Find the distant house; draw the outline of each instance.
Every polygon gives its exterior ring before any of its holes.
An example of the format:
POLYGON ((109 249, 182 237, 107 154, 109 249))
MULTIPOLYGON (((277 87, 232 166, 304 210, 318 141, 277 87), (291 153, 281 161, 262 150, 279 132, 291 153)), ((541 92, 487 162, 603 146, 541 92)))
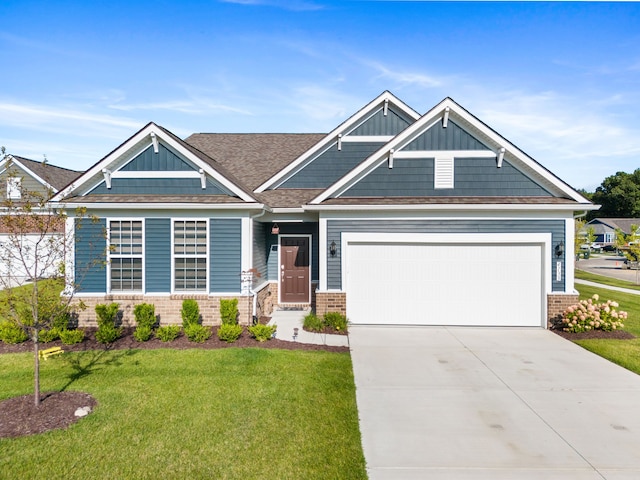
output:
MULTIPOLYGON (((7 155, 0 162, 0 196, 3 204, 8 201, 18 204, 34 194, 41 195, 43 199, 47 200, 61 189, 82 173, 43 162, 39 162, 14 155, 7 155)), ((33 244, 39 236, 35 235, 36 229, 30 230, 29 225, 22 225, 20 235, 13 235, 13 239, 19 243, 11 242, 11 230, 4 221, 0 221, 0 248, 11 248, 15 253, 22 252, 22 258, 31 263, 33 259, 28 258, 29 253, 33 251, 33 244)), ((3 252, 2 257, 5 261, 0 264, 0 277, 5 280, 10 276, 16 282, 20 283, 29 277, 29 272, 25 272, 21 262, 12 262, 10 266, 6 260, 13 256, 3 252)), ((52 239, 64 233, 64 224, 59 224, 51 233, 52 239)), ((57 271, 52 269, 44 275, 56 275, 57 271)), ((42 255, 48 254, 44 246, 41 250, 42 255)))
POLYGON ((612 244, 615 242, 615 233, 616 229, 621 230, 626 235, 630 235, 632 232, 631 226, 634 225, 640 226, 640 218, 595 218, 587 223, 583 229, 583 232, 586 233, 586 229, 593 226, 595 237, 595 243, 612 244))
POLYGON ((89 169, 52 199, 70 207, 83 206, 100 221, 76 231, 75 267, 81 270, 96 252, 105 252, 104 268, 95 268, 76 282, 78 295, 88 307, 80 322, 93 322, 93 304, 119 302, 126 321, 131 321, 135 303, 153 302, 163 323, 179 323, 182 299, 197 298, 206 323, 219 324, 219 299, 238 297, 242 323, 249 323, 253 316, 268 315, 276 305, 292 308, 314 307, 318 313, 343 311, 353 324, 379 324, 543 326, 577 298, 574 288, 574 212, 597 208, 587 199, 449 97, 421 115, 389 92, 384 92, 328 133, 320 134, 194 134, 184 140, 155 123, 149 123, 89 169))

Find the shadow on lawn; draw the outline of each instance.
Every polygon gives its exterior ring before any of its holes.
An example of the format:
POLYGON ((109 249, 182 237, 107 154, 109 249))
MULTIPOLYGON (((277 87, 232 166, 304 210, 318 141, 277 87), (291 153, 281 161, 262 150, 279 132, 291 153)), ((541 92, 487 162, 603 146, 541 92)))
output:
POLYGON ((122 350, 115 350, 105 349, 103 350, 88 350, 77 352, 73 355, 63 357, 65 361, 73 370, 67 377, 68 381, 59 391, 64 392, 75 382, 98 371, 107 366, 118 366, 122 365, 121 359, 125 357, 131 357, 139 351, 130 349, 122 350))

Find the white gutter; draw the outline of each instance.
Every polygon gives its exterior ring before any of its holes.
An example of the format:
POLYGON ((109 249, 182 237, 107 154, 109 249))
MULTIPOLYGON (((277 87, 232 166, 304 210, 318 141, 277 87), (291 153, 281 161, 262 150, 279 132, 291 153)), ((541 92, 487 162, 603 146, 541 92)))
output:
MULTIPOLYGON (((249 291, 252 296, 252 324, 254 319, 255 319, 257 315, 257 293, 253 289, 253 274, 252 277, 251 287, 250 285, 249 291)), ((250 216, 251 221, 250 232, 250 236, 253 240, 253 221, 258 218, 262 217, 266 213, 266 209, 263 209, 260 213, 250 216)), ((253 252, 251 249, 251 258, 250 264, 253 265, 253 252)))
POLYGON ((214 208, 218 210, 251 209, 249 210, 265 209, 265 205, 258 203, 210 203, 212 204, 202 203, 115 203, 111 202, 107 203, 57 202, 52 202, 52 205, 56 205, 60 208, 73 208, 84 207, 90 209, 109 209, 120 208, 158 210, 190 209, 195 210, 206 210, 214 208))
MULTIPOLYGON (((496 210, 504 211, 507 210, 520 210, 575 211, 577 205, 567 204, 422 204, 408 205, 404 205, 306 205, 303 207, 305 211, 408 211, 433 211, 444 210, 448 211, 461 210, 473 210, 477 211, 496 210)), ((580 204, 580 210, 596 210, 600 208, 600 205, 588 205, 580 204)))

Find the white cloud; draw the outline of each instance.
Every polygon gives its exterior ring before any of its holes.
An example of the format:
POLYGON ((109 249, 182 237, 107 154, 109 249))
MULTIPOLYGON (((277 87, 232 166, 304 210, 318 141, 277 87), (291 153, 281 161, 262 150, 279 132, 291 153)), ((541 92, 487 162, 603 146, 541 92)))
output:
POLYGON ((422 72, 397 69, 383 65, 377 62, 363 61, 364 64, 378 72, 376 78, 386 80, 384 81, 394 83, 400 87, 415 86, 423 88, 428 88, 441 87, 444 83, 445 79, 430 75, 422 72))
POLYGON ((314 11, 321 10, 325 8, 322 4, 315 2, 304 0, 219 0, 223 3, 229 3, 250 6, 261 6, 274 7, 292 11, 314 11))

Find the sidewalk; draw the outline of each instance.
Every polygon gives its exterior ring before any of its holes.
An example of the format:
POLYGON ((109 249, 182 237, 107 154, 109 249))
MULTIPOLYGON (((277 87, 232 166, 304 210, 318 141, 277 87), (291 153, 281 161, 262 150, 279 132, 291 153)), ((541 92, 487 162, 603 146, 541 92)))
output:
POLYGON ((349 346, 349 337, 345 335, 323 334, 304 331, 302 327, 304 316, 308 314, 311 310, 274 310, 271 315, 271 319, 268 324, 277 326, 276 339, 287 341, 292 341, 309 344, 336 346, 349 346), (296 338, 294 336, 294 328, 298 329, 296 338))
POLYGON ((590 281, 578 279, 574 279, 576 284, 581 284, 600 288, 612 290, 635 295, 640 295, 640 290, 635 290, 619 287, 602 284, 590 281))

